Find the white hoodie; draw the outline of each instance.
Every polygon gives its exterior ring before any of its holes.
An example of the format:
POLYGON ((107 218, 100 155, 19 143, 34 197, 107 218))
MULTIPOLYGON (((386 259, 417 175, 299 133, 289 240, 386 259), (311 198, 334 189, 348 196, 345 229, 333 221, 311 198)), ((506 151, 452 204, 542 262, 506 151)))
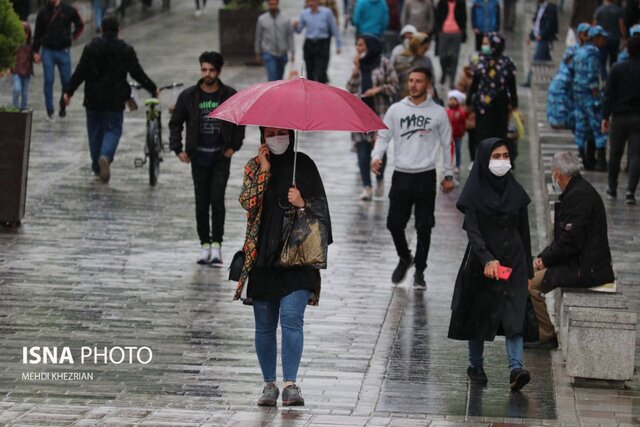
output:
POLYGON ((451 145, 451 126, 445 109, 433 101, 430 97, 419 105, 413 104, 407 97, 389 107, 384 118, 384 122, 388 129, 379 131, 376 143, 372 155, 372 159, 381 160, 388 147, 390 140, 394 139, 394 166, 397 171, 407 173, 421 173, 435 169, 440 150, 443 156, 444 176, 452 176, 450 143, 451 145))

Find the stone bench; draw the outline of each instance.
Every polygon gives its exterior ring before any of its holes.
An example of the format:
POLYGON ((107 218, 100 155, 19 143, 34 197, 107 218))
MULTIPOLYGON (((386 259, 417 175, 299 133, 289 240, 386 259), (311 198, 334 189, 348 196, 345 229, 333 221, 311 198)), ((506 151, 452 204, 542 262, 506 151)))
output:
POLYGON ((624 386, 624 381, 633 380, 635 362, 636 330, 637 319, 636 314, 627 310, 618 310, 591 308, 569 307, 568 312, 568 327, 566 369, 574 384, 580 382, 584 379, 594 380, 603 380, 609 383, 613 382, 620 386, 624 386))

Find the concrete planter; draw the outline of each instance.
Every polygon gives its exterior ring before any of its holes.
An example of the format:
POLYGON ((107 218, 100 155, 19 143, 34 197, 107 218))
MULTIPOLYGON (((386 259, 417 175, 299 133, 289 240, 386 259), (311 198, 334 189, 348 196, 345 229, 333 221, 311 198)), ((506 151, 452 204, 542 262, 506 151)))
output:
POLYGON ((219 9, 219 29, 220 51, 226 62, 241 63, 243 64, 255 62, 255 30, 257 19, 264 11, 261 9, 219 9))
POLYGON ((0 152, 0 189, 0 223, 8 223, 12 225, 19 225, 24 216, 26 196, 28 164, 29 156, 32 119, 32 111, 27 112, 0 112, 0 152))

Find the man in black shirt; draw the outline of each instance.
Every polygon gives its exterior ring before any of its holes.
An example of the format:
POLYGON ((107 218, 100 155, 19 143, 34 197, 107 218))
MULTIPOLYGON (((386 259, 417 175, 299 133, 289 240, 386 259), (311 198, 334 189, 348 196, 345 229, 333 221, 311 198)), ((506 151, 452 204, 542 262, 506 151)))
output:
MULTIPOLYGON (((43 64, 45 102, 48 120, 52 120, 54 112, 53 91, 55 69, 56 65, 59 70, 63 93, 71 75, 71 58, 69 49, 73 40, 77 40, 84 28, 84 24, 77 11, 71 6, 61 3, 61 0, 49 0, 44 8, 39 11, 36 20, 33 48, 35 62, 43 64), (70 31, 73 25, 74 32, 70 31)), ((64 100, 61 95, 59 117, 64 117, 66 113, 64 100)))
POLYGON ((199 59, 202 78, 195 85, 184 90, 178 97, 174 112, 169 123, 170 135, 170 147, 182 162, 191 164, 195 193, 197 229, 201 245, 201 251, 197 261, 198 265, 210 263, 215 267, 222 267, 221 245, 223 240, 225 212, 224 200, 232 155, 241 148, 244 137, 244 126, 239 126, 208 117, 210 113, 227 99, 236 93, 235 89, 223 84, 219 77, 220 72, 224 62, 222 56, 216 52, 203 52, 199 59), (184 148, 182 140, 182 132, 185 122, 187 127, 184 148))
POLYGON ((629 60, 614 65, 609 74, 604 95, 602 132, 610 131, 610 155, 608 173, 608 188, 606 192, 609 198, 615 199, 617 195, 618 177, 620 169, 620 164, 627 139, 629 143, 627 155, 629 161, 627 193, 624 200, 627 204, 632 205, 636 204, 635 194, 640 178, 640 129, 638 125, 640 121, 640 71, 640 36, 634 36, 628 40, 627 48, 629 55, 629 60))
POLYGON ((139 64, 136 53, 132 47, 118 38, 119 22, 115 17, 107 17, 102 22, 102 36, 94 38, 86 47, 63 95, 64 104, 67 105, 79 85, 85 82, 85 90, 84 105, 86 109, 88 137, 93 172, 106 184, 110 178, 110 164, 113 160, 122 132, 124 105, 131 95, 131 89, 127 79, 128 73, 153 95, 158 96, 157 87, 145 73, 139 64))

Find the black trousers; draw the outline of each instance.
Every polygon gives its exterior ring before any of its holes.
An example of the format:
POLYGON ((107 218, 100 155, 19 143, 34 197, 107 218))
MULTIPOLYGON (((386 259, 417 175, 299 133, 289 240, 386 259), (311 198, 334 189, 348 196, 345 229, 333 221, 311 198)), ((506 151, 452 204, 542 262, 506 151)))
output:
POLYGON ((307 79, 323 83, 327 83, 328 81, 327 71, 330 57, 330 38, 313 40, 309 39, 305 39, 303 47, 303 52, 306 69, 307 79))
POLYGON ((415 205, 415 226, 417 234, 417 245, 415 257, 415 266, 417 271, 425 271, 427 264, 427 259, 430 246, 431 231, 435 223, 434 215, 436 191, 436 171, 432 170, 423 173, 411 174, 395 171, 392 178, 392 184, 389 195, 390 203, 387 221, 387 227, 391 233, 398 256, 403 259, 408 259, 411 255, 405 234, 405 229, 411 216, 412 209, 415 205))
POLYGON ((616 114, 612 117, 610 132, 610 153, 608 173, 608 184, 610 189, 617 190, 620 165, 627 140, 629 143, 627 154, 629 169, 628 170, 628 179, 627 192, 634 194, 637 188, 640 178, 640 129, 637 127, 640 122, 640 114, 616 114))
POLYGON ((225 157, 220 153, 216 157, 212 166, 200 166, 192 163, 192 176, 194 184, 196 211, 197 231, 201 244, 211 243, 215 242, 222 243, 224 231, 225 211, 225 194, 230 168, 230 159, 225 157))

